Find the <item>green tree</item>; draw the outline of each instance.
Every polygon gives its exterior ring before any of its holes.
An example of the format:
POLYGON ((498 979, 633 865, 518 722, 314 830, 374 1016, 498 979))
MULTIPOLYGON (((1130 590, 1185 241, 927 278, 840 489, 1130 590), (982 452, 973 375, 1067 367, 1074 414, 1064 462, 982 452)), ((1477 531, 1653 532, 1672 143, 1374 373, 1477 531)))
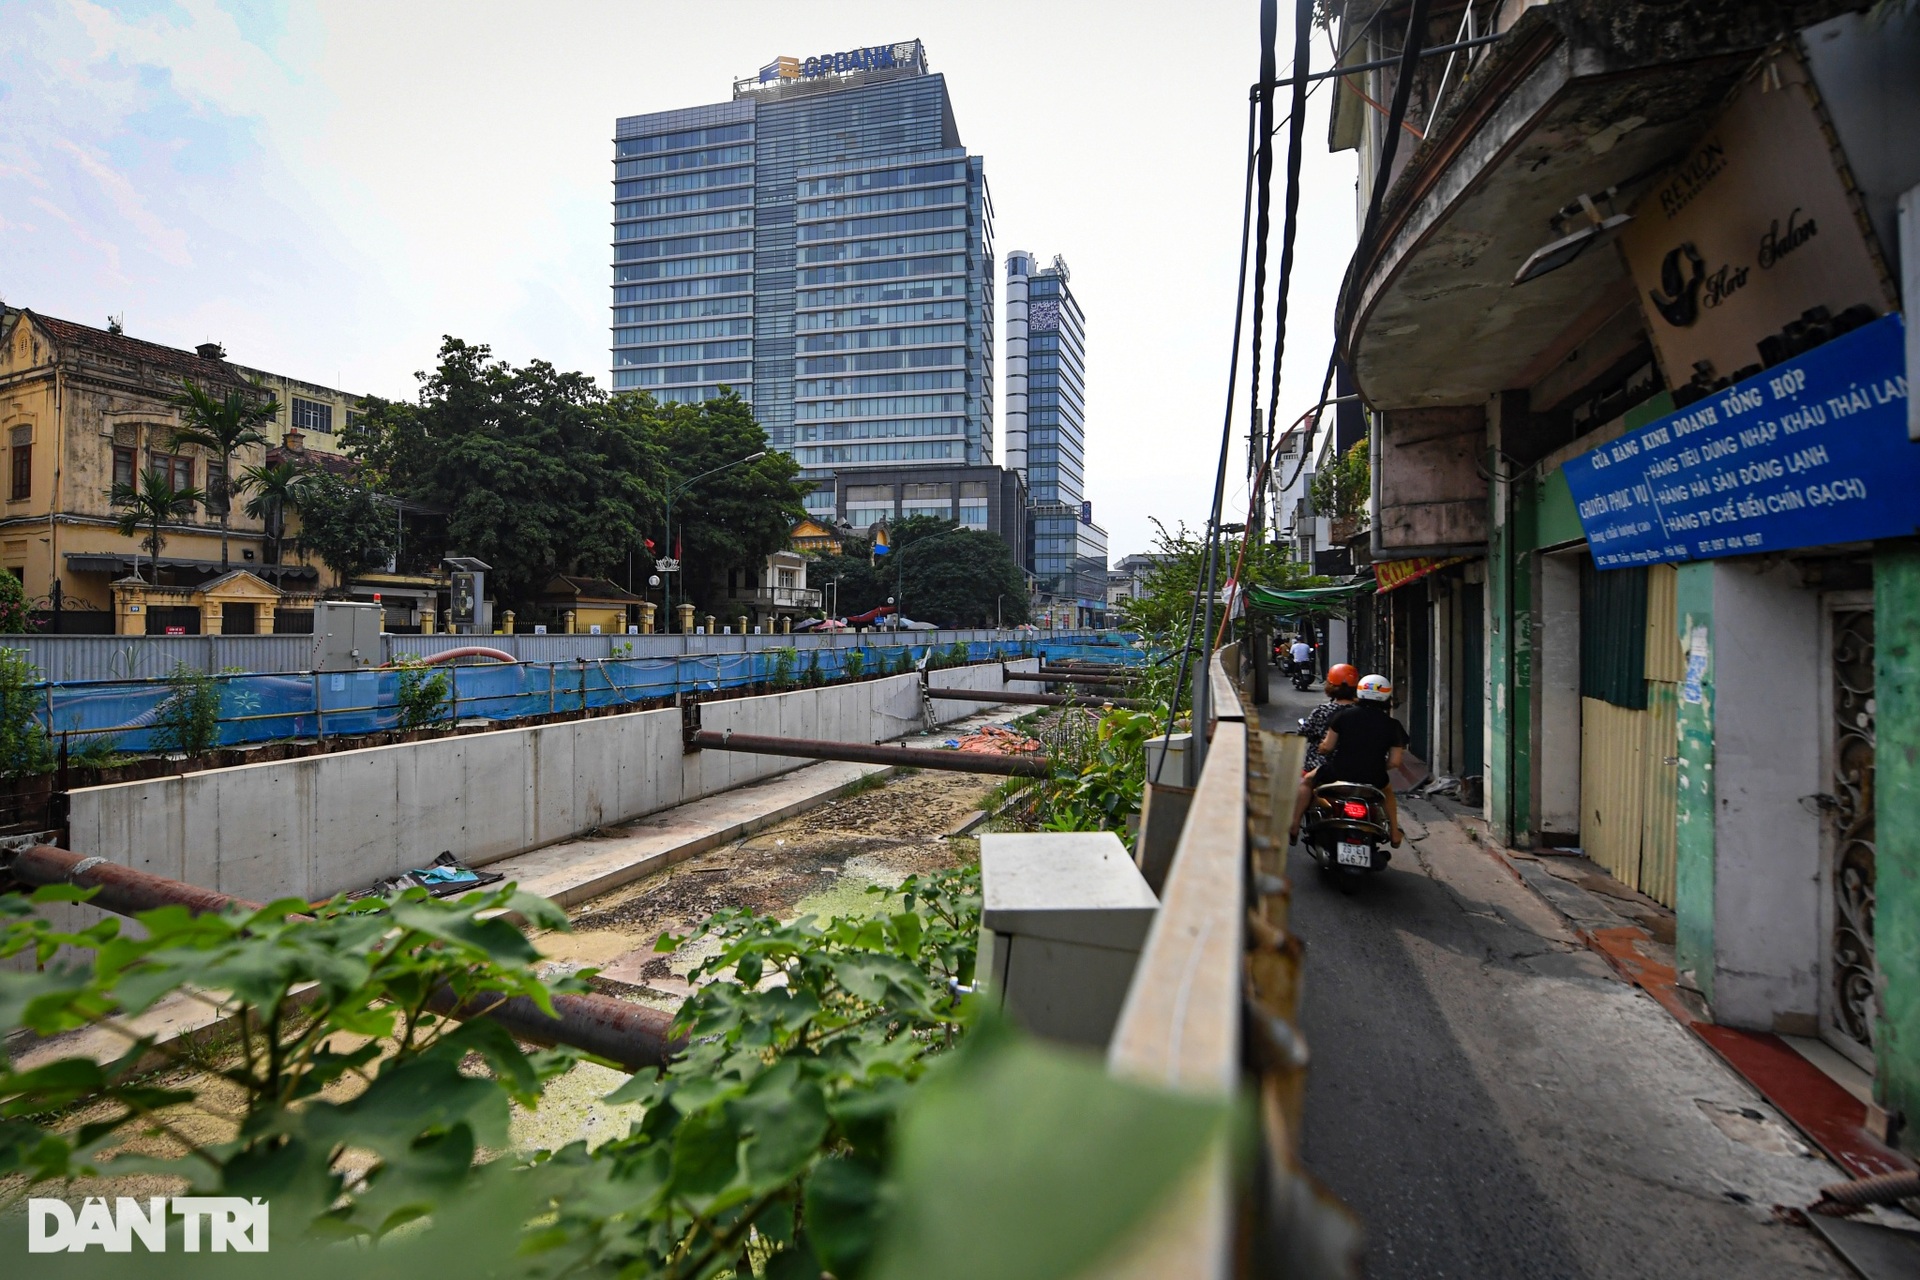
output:
POLYGON ((384 491, 445 510, 444 550, 478 557, 493 566, 493 581, 503 599, 524 603, 557 571, 622 577, 630 556, 644 557, 646 532, 658 527, 667 468, 657 433, 657 408, 647 396, 608 397, 587 374, 564 373, 542 360, 518 368, 492 360, 490 347, 444 338, 436 370, 418 375, 421 385, 416 403, 370 401, 363 416, 343 433, 342 444, 361 462, 363 479, 384 491))
POLYGON ((935 531, 905 530, 912 521, 902 521, 903 543, 888 559, 897 558, 895 569, 901 604, 909 617, 950 627, 991 626, 998 617, 1006 623, 1024 622, 1028 617, 1026 580, 1005 542, 994 533, 951 527, 935 531))
MULTIPOLYGON (((725 598, 728 570, 756 570, 768 555, 789 545, 793 525, 806 514, 803 501, 808 485, 799 480, 799 467, 788 454, 772 452, 751 464, 730 467, 702 480, 675 498, 673 540, 682 555, 681 587, 685 597, 716 611, 725 598)), ((658 422, 655 437, 669 460, 673 483, 768 449, 767 437, 746 403, 731 393, 696 405, 680 404, 653 406, 648 397, 615 397, 646 404, 658 422)))
POLYGON ((207 449, 219 458, 219 472, 210 474, 205 500, 209 510, 218 514, 221 530, 221 567, 224 572, 230 565, 229 540, 232 499, 244 486, 234 483, 232 473, 234 455, 245 447, 267 443, 261 429, 278 415, 279 404, 261 387, 233 388, 217 399, 189 379, 185 379, 182 393, 171 400, 181 411, 183 425, 172 433, 175 445, 188 444, 207 449))
POLYGON ((115 524, 121 536, 132 536, 144 527, 148 531, 140 544, 150 552, 150 581, 157 585, 157 558, 165 542, 164 527, 188 515, 204 496, 201 490, 191 486, 180 489, 174 488, 168 475, 158 469, 150 468, 140 473, 138 486, 116 483, 111 490, 111 504, 123 509, 115 524))
MULTIPOLYGON (((1151 637, 1180 644, 1190 620, 1202 607, 1207 554, 1204 531, 1193 531, 1181 522, 1172 531, 1155 519, 1155 551, 1163 557, 1144 578, 1141 597, 1124 602, 1120 608, 1126 625, 1151 637)), ((1243 537, 1227 536, 1220 540, 1217 582, 1224 585, 1238 567, 1241 581, 1278 589, 1329 584, 1332 580, 1311 574, 1309 567, 1292 560, 1288 547, 1260 542, 1248 545, 1242 558, 1243 537)))
POLYGON ((307 470, 295 461, 280 461, 246 468, 236 491, 244 490, 248 494, 245 510, 248 516, 262 521, 273 548, 273 563, 280 559, 288 514, 298 511, 298 490, 307 470))
POLYGON ((1370 463, 1367 440, 1363 437, 1312 478, 1311 496, 1315 512, 1334 521, 1336 540, 1351 535, 1366 527, 1368 520, 1367 506, 1370 499, 1370 463))
POLYGON ((384 562, 392 553, 396 534, 394 514, 370 488, 326 470, 315 469, 299 481, 296 489, 301 528, 295 544, 302 553, 315 555, 344 580, 384 562))

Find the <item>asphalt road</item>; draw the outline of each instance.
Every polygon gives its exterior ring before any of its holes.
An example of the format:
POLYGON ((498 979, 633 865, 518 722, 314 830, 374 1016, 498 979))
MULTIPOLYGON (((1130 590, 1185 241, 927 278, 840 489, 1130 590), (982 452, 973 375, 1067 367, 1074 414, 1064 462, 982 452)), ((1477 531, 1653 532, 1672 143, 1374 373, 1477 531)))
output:
MULTIPOLYGON (((1302 1024, 1311 1055, 1303 1140, 1304 1164, 1363 1221, 1369 1278, 1472 1279, 1840 1277, 1852 1275, 1810 1232, 1770 1221, 1773 1203, 1805 1205, 1840 1172, 1807 1149, 1766 1104, 1652 1001, 1615 977, 1547 907, 1433 803, 1402 801, 1408 842, 1388 870, 1343 895, 1297 847, 1290 856, 1293 930, 1307 946, 1302 1024)), ((1315 701, 1281 686, 1263 718, 1270 729, 1290 730, 1315 701)))

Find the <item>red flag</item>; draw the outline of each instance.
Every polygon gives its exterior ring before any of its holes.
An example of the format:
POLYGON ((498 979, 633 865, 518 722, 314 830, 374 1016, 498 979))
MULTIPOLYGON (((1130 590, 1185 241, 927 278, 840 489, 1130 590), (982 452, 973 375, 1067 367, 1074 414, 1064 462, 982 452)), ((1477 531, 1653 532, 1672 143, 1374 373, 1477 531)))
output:
POLYGON ((683 536, 677 536, 675 540, 674 559, 677 560, 682 559, 683 536))
POLYGON ((648 538, 644 539, 645 549, 651 554, 655 549, 655 544, 653 540, 648 538))

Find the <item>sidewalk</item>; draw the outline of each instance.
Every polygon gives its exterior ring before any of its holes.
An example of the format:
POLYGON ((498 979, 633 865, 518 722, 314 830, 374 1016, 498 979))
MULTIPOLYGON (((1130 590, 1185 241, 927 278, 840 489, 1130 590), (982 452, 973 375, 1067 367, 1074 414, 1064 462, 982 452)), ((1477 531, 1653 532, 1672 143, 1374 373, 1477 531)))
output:
POLYGON ((1683 984, 1677 970, 1673 913, 1650 898, 1624 886, 1585 857, 1538 854, 1505 847, 1491 837, 1482 815, 1443 798, 1429 800, 1521 882, 1563 917, 1585 943, 1604 958, 1621 977, 1642 989, 1745 1079, 1850 1176, 1860 1178, 1915 1169, 1915 1162, 1868 1131, 1871 1081, 1867 1074, 1820 1041, 1717 1025, 1701 995, 1683 984))

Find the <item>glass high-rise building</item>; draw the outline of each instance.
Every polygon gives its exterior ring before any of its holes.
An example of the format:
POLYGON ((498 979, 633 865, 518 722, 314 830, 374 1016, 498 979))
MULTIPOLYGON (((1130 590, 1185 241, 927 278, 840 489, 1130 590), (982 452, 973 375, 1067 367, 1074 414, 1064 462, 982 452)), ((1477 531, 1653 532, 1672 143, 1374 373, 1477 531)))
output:
POLYGON ((1057 623, 1083 624, 1096 621, 1105 610, 1107 559, 1106 531, 1093 522, 1091 502, 1084 493, 1085 317, 1070 289, 1067 265, 1057 255, 1050 267, 1036 270, 1032 254, 1015 250, 1007 258, 1006 389, 1006 465, 1026 476, 1029 495, 1029 546, 1037 606, 1057 623))
POLYGON ((618 119, 615 136, 612 381, 615 391, 644 390, 665 401, 700 401, 731 387, 751 403, 773 446, 792 453, 817 485, 807 505, 823 515, 833 512, 835 469, 989 464, 993 449, 994 286, 991 205, 980 159, 961 144, 943 76, 928 71, 923 46, 915 41, 804 59, 781 58, 735 86, 730 102, 618 119))

